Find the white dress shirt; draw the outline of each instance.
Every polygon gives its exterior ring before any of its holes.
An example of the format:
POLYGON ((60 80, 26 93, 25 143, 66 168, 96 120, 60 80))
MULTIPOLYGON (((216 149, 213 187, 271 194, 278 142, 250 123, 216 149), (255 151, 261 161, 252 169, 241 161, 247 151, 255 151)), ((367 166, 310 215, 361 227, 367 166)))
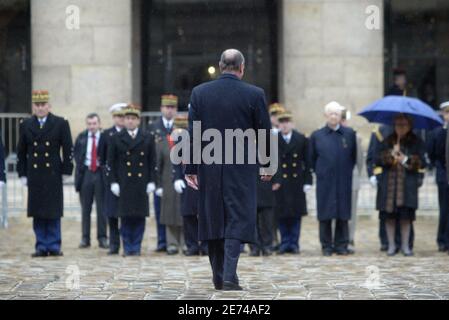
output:
POLYGON ((138 132, 138 128, 137 128, 133 130, 128 130, 128 133, 130 136, 135 138, 137 136, 138 132))
MULTIPOLYGON (((91 157, 92 145, 93 141, 91 132, 88 132, 88 138, 87 145, 86 156, 84 164, 88 167, 92 166, 91 165, 91 161, 92 155, 91 157)), ((97 167, 99 166, 98 155, 98 148, 100 137, 100 131, 97 131, 95 135, 96 140, 97 156, 97 167)))
POLYGON ((286 135, 282 134, 282 136, 285 142, 288 143, 291 141, 292 133, 291 131, 290 133, 289 133, 286 135))
POLYGON ((171 129, 173 128, 173 124, 174 120, 173 119, 169 120, 163 117, 162 116, 163 123, 165 128, 169 128, 171 129))

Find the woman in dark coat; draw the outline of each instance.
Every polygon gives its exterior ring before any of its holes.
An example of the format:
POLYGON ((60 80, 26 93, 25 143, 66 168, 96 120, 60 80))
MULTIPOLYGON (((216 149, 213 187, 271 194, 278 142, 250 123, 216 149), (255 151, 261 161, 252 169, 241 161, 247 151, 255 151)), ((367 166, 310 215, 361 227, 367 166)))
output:
POLYGON ((379 184, 376 207, 380 212, 380 219, 385 219, 386 223, 386 228, 389 246, 387 254, 391 256, 396 253, 395 236, 395 229, 396 221, 400 219, 402 251, 405 256, 410 256, 414 254, 410 248, 409 239, 411 224, 415 219, 415 213, 418 206, 418 189, 422 181, 422 173, 425 166, 425 146, 421 139, 412 132, 413 126, 412 119, 406 115, 400 114, 395 118, 394 125, 394 132, 388 136, 380 146, 376 159, 376 165, 382 167, 382 172, 379 178, 379 184))

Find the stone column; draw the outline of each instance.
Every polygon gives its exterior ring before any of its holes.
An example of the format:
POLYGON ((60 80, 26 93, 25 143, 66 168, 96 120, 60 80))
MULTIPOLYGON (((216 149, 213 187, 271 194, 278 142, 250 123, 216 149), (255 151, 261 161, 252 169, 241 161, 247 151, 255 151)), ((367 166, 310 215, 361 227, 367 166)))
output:
POLYGON ((113 103, 130 101, 132 96, 131 55, 131 0, 31 0, 32 46, 32 74, 33 88, 49 89, 51 96, 51 103, 55 114, 67 117, 71 124, 74 135, 84 129, 84 117, 91 112, 99 113, 103 121, 103 127, 109 126, 111 122, 107 110, 113 103), (79 7, 80 19, 79 29, 71 29, 66 26, 67 21, 72 24, 71 15, 73 11, 66 13, 67 7, 72 5, 79 7))
POLYGON ((323 110, 325 104, 334 100, 349 108, 355 116, 351 123, 366 140, 372 127, 363 119, 355 115, 362 107, 383 96, 383 0, 282 0, 282 34, 280 55, 281 67, 279 80, 281 101, 292 110, 300 130, 308 133, 324 125, 323 110), (365 11, 369 5, 376 5, 380 10, 381 30, 370 30, 364 25, 369 15, 365 11))

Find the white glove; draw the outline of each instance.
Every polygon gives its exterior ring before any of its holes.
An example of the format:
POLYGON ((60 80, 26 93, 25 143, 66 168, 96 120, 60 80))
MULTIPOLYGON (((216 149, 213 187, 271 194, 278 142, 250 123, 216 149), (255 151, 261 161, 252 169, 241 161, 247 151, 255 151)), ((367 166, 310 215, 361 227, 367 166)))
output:
POLYGON ((156 188, 155 194, 160 197, 162 197, 163 193, 163 189, 162 188, 158 188, 157 190, 156 188))
POLYGON ((111 186, 111 191, 115 196, 119 197, 120 195, 120 187, 118 183, 112 183, 111 186))
POLYGON ((154 182, 151 182, 147 184, 147 186, 146 190, 147 194, 149 194, 155 191, 156 187, 154 182))
POLYGON ((371 182, 372 187, 377 187, 377 178, 376 176, 372 176, 369 178, 370 184, 371 182))
POLYGON ((22 186, 26 187, 27 185, 27 177, 22 177, 20 178, 22 186))
POLYGON ((4 181, 0 181, 0 189, 2 189, 6 184, 4 181))
POLYGON ((185 183, 182 179, 179 179, 174 182, 174 188, 177 193, 181 194, 183 193, 183 189, 187 188, 185 183))
POLYGON ((308 184, 307 184, 303 186, 303 192, 306 193, 312 189, 312 186, 308 184))

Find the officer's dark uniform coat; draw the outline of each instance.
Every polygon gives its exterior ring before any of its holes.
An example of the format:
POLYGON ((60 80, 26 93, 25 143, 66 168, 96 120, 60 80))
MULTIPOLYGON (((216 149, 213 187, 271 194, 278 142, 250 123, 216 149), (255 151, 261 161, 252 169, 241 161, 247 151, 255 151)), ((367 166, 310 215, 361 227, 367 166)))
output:
POLYGON ((98 147, 98 158, 102 170, 103 178, 105 186, 104 203, 103 210, 107 217, 116 218, 118 217, 117 211, 118 203, 118 198, 112 193, 110 189, 109 178, 110 171, 111 169, 107 162, 108 148, 112 140, 112 136, 118 133, 118 132, 115 126, 107 129, 102 132, 100 140, 98 147))
POLYGON ((290 143, 286 143, 281 133, 278 134, 279 166, 277 174, 275 175, 274 182, 281 184, 280 189, 275 192, 276 202, 276 206, 275 210, 277 218, 299 218, 307 213, 306 197, 302 187, 306 184, 312 185, 312 175, 309 167, 308 154, 308 139, 302 134, 293 129, 290 143))
POLYGON ((120 185, 120 194, 118 204, 118 213, 119 217, 145 217, 149 216, 149 200, 146 192, 147 184, 154 181, 155 156, 154 141, 153 137, 139 129, 138 133, 134 139, 129 135, 128 130, 124 129, 122 131, 112 136, 111 142, 108 146, 108 164, 111 168, 109 176, 110 184, 117 183, 120 185))
POLYGON ((326 126, 316 131, 311 135, 309 143, 309 152, 311 167, 316 175, 316 188, 317 210, 318 220, 322 221, 334 219, 345 220, 349 220, 351 216, 352 178, 353 171, 356 161, 356 134, 353 129, 341 126, 335 131, 330 128, 326 126))
MULTIPOLYGON (((257 164, 248 164, 246 160, 248 149, 244 146, 245 163, 237 165, 233 164, 203 164, 198 165, 190 164, 186 166, 185 174, 198 174, 200 192, 199 211, 199 240, 235 239, 244 242, 254 242, 256 223, 256 179, 259 179, 259 169, 257 164)), ((216 80, 199 85, 193 89, 190 102, 189 117, 189 129, 190 137, 193 138, 193 121, 201 121, 201 133, 210 128, 218 129, 224 141, 225 129, 240 129, 244 131, 248 129, 257 129, 271 130, 271 125, 263 90, 238 79, 234 74, 223 74, 216 80), (217 97, 226 97, 226 99, 217 99, 217 97)), ((225 153, 223 149, 223 163, 225 153)), ((265 135, 269 137, 270 131, 265 135)), ((205 142, 203 147, 209 143, 205 142)))
POLYGON ((73 167, 72 157, 73 149, 71 133, 68 121, 51 113, 47 117, 44 125, 41 129, 36 115, 23 121, 20 126, 20 136, 18 144, 18 157, 17 170, 20 177, 27 177, 28 183, 28 217, 48 219, 56 219, 63 216, 63 192, 62 175, 72 175, 73 167), (61 157, 61 147, 62 149, 62 160, 61 157))

